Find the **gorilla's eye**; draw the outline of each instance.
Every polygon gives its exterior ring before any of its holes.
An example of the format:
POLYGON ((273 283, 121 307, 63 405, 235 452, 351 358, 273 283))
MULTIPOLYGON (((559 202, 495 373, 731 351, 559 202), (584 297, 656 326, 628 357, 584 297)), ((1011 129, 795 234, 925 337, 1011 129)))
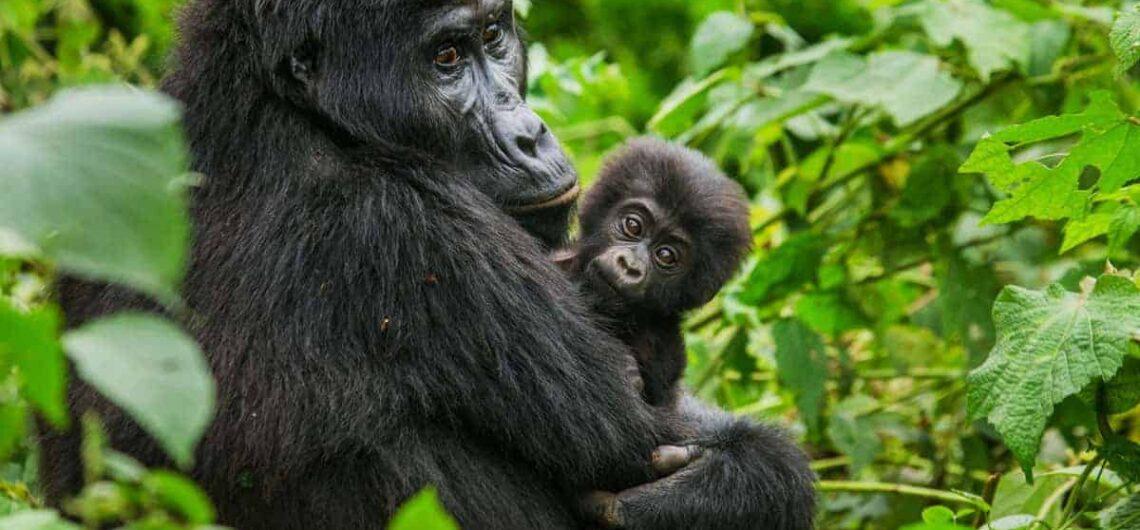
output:
POLYGON ((629 215, 623 219, 622 225, 623 233, 627 236, 633 238, 640 238, 643 232, 643 226, 641 221, 637 216, 629 215))
POLYGON ((678 258, 675 250, 667 246, 661 246, 656 249, 654 255, 657 262, 662 266, 666 268, 670 268, 676 266, 678 262, 678 258))
POLYGON ((501 27, 498 23, 491 23, 484 28, 482 34, 483 42, 488 45, 497 43, 502 37, 504 33, 501 27))
POLYGON ((438 51, 435 56, 434 61, 436 65, 448 67, 454 66, 462 60, 462 56, 457 47, 453 46, 446 46, 438 51))

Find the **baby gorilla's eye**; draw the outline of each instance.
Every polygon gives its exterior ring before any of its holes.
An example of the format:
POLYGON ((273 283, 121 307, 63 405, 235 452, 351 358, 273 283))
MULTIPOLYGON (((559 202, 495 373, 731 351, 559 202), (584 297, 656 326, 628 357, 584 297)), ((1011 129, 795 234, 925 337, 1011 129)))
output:
POLYGON ((667 246, 657 247, 654 254, 656 260, 662 267, 669 268, 676 266, 678 262, 678 258, 675 250, 667 246))
POLYGON ((438 51, 435 56, 434 61, 436 65, 448 67, 454 66, 462 60, 462 56, 457 47, 453 46, 446 46, 438 51))
POLYGON ((501 39, 504 33, 501 27, 498 23, 491 23, 484 28, 482 34, 483 42, 488 45, 496 43, 501 39))
POLYGON ((626 236, 633 238, 640 238, 643 232, 643 228, 641 220, 637 217, 633 215, 628 215, 623 219, 622 228, 626 236))

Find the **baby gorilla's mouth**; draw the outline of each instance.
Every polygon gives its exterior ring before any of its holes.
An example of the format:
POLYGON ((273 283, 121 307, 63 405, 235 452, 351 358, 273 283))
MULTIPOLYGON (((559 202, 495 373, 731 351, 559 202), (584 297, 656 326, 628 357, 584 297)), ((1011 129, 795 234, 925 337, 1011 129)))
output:
POLYGON ((547 198, 530 204, 515 206, 507 206, 503 209, 508 213, 514 215, 527 214, 565 206, 575 201, 578 197, 580 193, 580 189, 579 184, 575 183, 567 189, 560 192, 551 198, 547 198))

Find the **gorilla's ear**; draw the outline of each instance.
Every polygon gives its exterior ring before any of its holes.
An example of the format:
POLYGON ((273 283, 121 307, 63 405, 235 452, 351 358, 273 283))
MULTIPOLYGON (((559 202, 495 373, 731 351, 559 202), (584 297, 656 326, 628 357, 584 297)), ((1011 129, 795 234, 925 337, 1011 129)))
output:
POLYGON ((555 265, 557 266, 566 273, 572 273, 577 259, 579 251, 576 247, 562 248, 554 251, 550 256, 555 265))
POLYGON ((288 58, 284 70, 291 79, 307 88, 312 85, 318 73, 319 63, 318 65, 319 46, 314 39, 307 39, 304 43, 293 51, 288 58))

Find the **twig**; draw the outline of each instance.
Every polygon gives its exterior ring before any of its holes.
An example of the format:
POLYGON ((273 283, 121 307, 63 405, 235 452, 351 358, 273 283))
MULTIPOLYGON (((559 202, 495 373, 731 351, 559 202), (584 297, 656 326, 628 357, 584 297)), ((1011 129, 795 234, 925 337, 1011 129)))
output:
POLYGON ((957 493, 903 484, 872 482, 838 481, 820 481, 817 486, 817 490, 823 492, 877 493, 896 494, 930 499, 952 503, 967 504, 979 509, 985 509, 984 503, 957 493))

